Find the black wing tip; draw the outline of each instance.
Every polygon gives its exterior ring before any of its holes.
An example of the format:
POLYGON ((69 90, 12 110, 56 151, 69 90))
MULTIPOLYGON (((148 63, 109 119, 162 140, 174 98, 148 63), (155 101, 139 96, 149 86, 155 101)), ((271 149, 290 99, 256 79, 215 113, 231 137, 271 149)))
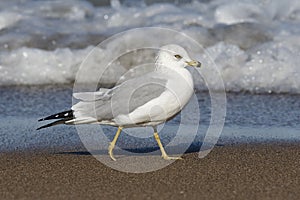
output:
POLYGON ((73 110, 70 110, 66 111, 58 113, 48 116, 44 118, 39 119, 38 121, 52 120, 57 119, 65 119, 72 118, 74 117, 73 112, 73 110))
POLYGON ((60 112, 62 113, 57 113, 53 115, 48 116, 44 118, 38 119, 39 123, 40 121, 51 120, 60 119, 58 120, 53 122, 49 124, 47 124, 36 129, 37 130, 38 130, 52 126, 59 124, 62 124, 66 122, 64 121, 70 120, 74 118, 73 111, 74 110, 67 110, 69 111, 60 112))
POLYGON ((49 124, 42 126, 37 128, 36 130, 38 130, 49 127, 49 124))
POLYGON ((41 129, 46 128, 60 124, 64 124, 66 120, 67 119, 61 119, 56 121, 55 121, 51 123, 47 124, 37 128, 36 130, 40 130, 41 129))

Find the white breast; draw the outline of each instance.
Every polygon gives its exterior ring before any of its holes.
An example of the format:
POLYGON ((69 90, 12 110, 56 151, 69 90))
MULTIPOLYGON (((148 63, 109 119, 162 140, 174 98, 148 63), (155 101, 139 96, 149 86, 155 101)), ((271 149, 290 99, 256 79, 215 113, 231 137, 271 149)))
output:
POLYGON ((146 122, 150 122, 143 125, 154 125, 162 123, 177 113, 187 104, 193 93, 193 82, 192 77, 188 70, 181 68, 183 69, 168 72, 168 81, 166 85, 165 84, 166 91, 164 92, 158 97, 150 101, 127 115, 121 115, 116 117, 115 120, 118 124, 125 124, 123 125, 136 124, 146 122))

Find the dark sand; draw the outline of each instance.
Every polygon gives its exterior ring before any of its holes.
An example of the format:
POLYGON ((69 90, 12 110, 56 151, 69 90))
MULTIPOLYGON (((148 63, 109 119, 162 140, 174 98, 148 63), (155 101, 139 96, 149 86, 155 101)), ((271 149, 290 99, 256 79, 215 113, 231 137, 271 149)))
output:
POLYGON ((157 171, 143 174, 131 174, 119 172, 109 168, 102 164, 90 155, 78 154, 62 154, 58 152, 28 153, 11 153, 1 154, 0 161, 0 171, 1 175, 0 188, 1 199, 102 199, 300 199, 300 144, 263 144, 259 145, 218 146, 204 159, 199 159, 197 153, 190 153, 183 156, 185 160, 179 160, 165 168, 157 171))

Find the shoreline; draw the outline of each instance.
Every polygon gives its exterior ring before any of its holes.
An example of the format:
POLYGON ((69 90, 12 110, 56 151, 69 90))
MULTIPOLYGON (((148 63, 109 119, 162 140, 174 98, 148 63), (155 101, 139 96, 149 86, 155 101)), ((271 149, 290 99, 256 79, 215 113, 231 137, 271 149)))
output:
MULTIPOLYGON (((0 160, 1 185, 0 189, 1 199, 31 199, 40 198, 47 199, 68 198, 81 199, 85 198, 92 199, 151 199, 155 198, 160 199, 258 199, 297 199, 300 195, 300 187, 299 183, 300 177, 300 147, 298 143, 280 143, 270 144, 247 144, 216 146, 209 155, 202 159, 198 158, 198 152, 184 154, 183 158, 160 170, 152 172, 137 174, 120 172, 110 168, 101 163, 88 153, 61 153, 60 149, 38 152, 23 152, 1 153, 0 160)), ((80 151, 79 149, 72 149, 73 152, 80 151)))

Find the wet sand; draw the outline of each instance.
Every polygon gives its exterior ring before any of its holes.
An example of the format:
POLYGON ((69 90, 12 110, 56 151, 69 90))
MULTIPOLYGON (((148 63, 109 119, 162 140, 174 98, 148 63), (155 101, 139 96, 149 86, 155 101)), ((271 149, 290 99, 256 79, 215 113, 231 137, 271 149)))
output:
POLYGON ((179 160, 165 168, 157 171, 141 174, 123 173, 107 167, 88 154, 64 153, 60 150, 39 152, 2 153, 0 157, 0 189, 1 199, 129 199, 298 199, 300 195, 300 144, 257 144, 245 145, 217 146, 205 159, 199 159, 197 153, 190 153, 183 155, 184 160, 179 160))

